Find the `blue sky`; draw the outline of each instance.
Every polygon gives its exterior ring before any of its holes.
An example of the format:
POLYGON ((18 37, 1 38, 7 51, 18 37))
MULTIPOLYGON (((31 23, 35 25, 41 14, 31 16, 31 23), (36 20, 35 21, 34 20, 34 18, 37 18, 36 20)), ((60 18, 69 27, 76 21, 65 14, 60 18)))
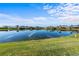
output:
POLYGON ((70 25, 79 24, 79 4, 77 3, 78 4, 74 3, 50 3, 52 4, 48 3, 39 3, 41 4, 35 3, 0 3, 0 26, 6 25, 10 25, 12 26, 15 25, 13 26, 18 25, 35 26, 44 26, 59 25, 70 25))

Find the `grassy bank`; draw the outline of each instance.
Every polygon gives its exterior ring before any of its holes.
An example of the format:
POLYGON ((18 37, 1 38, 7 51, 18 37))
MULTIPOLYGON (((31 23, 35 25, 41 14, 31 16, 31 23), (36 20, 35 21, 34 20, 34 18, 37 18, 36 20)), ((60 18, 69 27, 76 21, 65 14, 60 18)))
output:
POLYGON ((1 56, 5 55, 5 56, 9 55, 18 56, 35 56, 33 55, 38 56, 36 55, 41 56, 47 56, 45 55, 49 56, 53 55, 51 56, 56 55, 54 56, 58 55, 57 56, 61 55, 61 56, 66 55, 70 56, 68 55, 79 55, 79 36, 78 38, 79 35, 76 35, 76 38, 75 35, 72 36, 65 37, 55 38, 40 40, 34 40, 24 41, 16 42, 4 43, 0 43, 0 54, 1 56))

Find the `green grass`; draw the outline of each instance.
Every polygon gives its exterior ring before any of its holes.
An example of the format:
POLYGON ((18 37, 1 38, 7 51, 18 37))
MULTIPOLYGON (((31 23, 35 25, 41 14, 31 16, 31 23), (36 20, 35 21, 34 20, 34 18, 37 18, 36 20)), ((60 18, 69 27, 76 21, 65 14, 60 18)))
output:
POLYGON ((0 43, 0 55, 3 56, 66 56, 64 55, 68 56, 72 55, 70 56, 75 56, 79 55, 79 33, 78 36, 77 34, 75 38, 75 35, 65 37, 55 38, 48 39, 38 40, 34 40, 24 41, 14 42, 4 43, 0 43))

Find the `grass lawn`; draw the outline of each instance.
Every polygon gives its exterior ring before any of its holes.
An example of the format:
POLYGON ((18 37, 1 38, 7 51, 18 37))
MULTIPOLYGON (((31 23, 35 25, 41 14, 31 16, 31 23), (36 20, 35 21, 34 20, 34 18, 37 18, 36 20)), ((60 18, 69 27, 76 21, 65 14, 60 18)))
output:
POLYGON ((0 55, 3 56, 3 55, 6 56, 11 56, 9 55, 14 56, 63 56, 68 55, 66 56, 72 55, 70 56, 75 56, 79 55, 79 35, 77 34, 75 38, 75 35, 65 37, 55 38, 46 39, 40 40, 34 40, 24 41, 14 42, 4 43, 0 43, 0 55))

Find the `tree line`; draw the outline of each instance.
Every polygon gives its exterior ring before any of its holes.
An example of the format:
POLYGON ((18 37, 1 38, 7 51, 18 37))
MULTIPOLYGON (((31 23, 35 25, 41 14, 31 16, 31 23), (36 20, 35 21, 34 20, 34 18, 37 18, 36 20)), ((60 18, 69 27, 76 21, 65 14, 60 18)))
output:
POLYGON ((79 28, 79 25, 74 25, 68 26, 66 25, 62 26, 64 25, 54 26, 49 26, 45 27, 37 26, 33 27, 35 26, 21 26, 18 25, 14 26, 4 26, 0 27, 0 30, 4 31, 7 30, 52 30, 52 31, 56 30, 67 31, 71 30, 76 31, 77 30, 78 32, 79 28))

